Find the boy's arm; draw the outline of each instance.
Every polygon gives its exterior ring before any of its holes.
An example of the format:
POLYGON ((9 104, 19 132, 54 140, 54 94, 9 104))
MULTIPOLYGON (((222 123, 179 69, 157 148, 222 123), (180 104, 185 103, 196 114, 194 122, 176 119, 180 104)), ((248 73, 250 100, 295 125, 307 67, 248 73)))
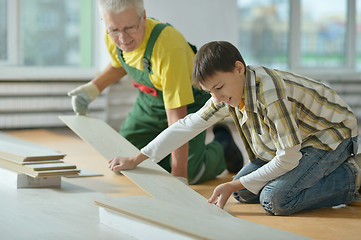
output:
POLYGON ((240 178, 239 180, 246 189, 257 195, 261 189, 270 181, 290 171, 294 168, 298 166, 299 162, 302 157, 300 150, 302 145, 295 145, 297 146, 286 148, 288 149, 277 150, 276 156, 270 161, 264 165, 260 168, 253 172, 240 178))
POLYGON ((141 149, 141 152, 152 160, 158 162, 176 149, 180 147, 189 141, 200 133, 216 123, 229 115, 228 109, 226 106, 222 107, 216 109, 216 112, 209 113, 212 108, 214 99, 210 98, 202 108, 196 112, 188 115, 184 118, 179 120, 159 134, 155 139, 151 141, 148 145, 141 149), (204 117, 205 113, 208 114, 206 118, 204 117))
POLYGON ((214 106, 211 98, 203 107, 195 113, 187 115, 185 118, 179 120, 161 133, 146 146, 136 155, 132 157, 116 157, 109 161, 109 168, 114 171, 117 172, 121 170, 132 169, 136 167, 141 162, 148 158, 156 162, 158 162, 173 151, 186 143, 194 137, 217 122, 223 119, 229 115, 228 108, 226 107, 217 107, 216 112, 209 113, 210 109, 209 106, 214 106), (207 113, 206 119, 201 116, 207 113))
POLYGON ((209 203, 212 203, 223 209, 231 194, 234 192, 245 188, 255 194, 258 194, 259 190, 271 180, 276 178, 280 176, 289 171, 298 165, 300 154, 299 150, 301 145, 299 145, 284 151, 278 151, 278 155, 274 159, 255 171, 239 179, 218 185, 214 190, 212 196, 208 200, 209 203))
POLYGON ((240 178, 241 183, 250 191, 256 195, 262 188, 265 185, 270 181, 290 171, 298 165, 302 155, 300 151, 302 141, 300 132, 297 121, 294 117, 297 113, 293 113, 292 103, 286 99, 279 99, 266 106, 265 112, 268 113, 263 117, 270 123, 272 123, 272 131, 268 131, 273 134, 269 135, 277 148, 275 157, 265 165, 253 172, 240 178))

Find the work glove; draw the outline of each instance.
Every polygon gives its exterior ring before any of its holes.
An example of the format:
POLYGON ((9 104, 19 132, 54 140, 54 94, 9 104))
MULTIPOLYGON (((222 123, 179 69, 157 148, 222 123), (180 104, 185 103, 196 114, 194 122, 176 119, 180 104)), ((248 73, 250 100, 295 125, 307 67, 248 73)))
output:
POLYGON ((94 83, 90 82, 88 83, 80 86, 68 93, 68 96, 72 97, 72 107, 75 113, 79 115, 85 115, 88 111, 88 106, 100 93, 99 89, 98 88, 94 83))

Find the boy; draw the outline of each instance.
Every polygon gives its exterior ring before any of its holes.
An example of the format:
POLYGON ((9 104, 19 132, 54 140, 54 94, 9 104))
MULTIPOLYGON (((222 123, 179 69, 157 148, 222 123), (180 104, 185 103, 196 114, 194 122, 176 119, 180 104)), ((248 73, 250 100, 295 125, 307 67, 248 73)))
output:
POLYGON ((260 203, 267 212, 274 215, 289 215, 305 209, 313 209, 351 203, 360 185, 360 169, 352 158, 357 152, 357 124, 356 119, 350 108, 334 91, 317 81, 290 73, 274 70, 259 66, 246 66, 241 54, 233 45, 227 42, 210 42, 202 47, 196 55, 193 70, 193 83, 212 95, 211 99, 198 111, 185 117, 164 131, 132 158, 123 158, 117 157, 110 161, 110 167, 114 170, 132 168, 148 157, 152 159, 160 159, 173 149, 187 141, 200 132, 230 115, 234 120, 251 160, 239 172, 233 181, 218 185, 208 201, 222 208, 232 193, 237 200, 243 203, 260 203))

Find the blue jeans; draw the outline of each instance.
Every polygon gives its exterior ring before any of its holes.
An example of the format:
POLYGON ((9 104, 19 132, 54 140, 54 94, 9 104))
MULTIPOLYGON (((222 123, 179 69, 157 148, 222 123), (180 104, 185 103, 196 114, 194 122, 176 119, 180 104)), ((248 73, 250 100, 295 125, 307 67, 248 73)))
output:
MULTIPOLYGON (((352 200, 356 191, 356 176, 357 172, 353 165, 347 162, 348 158, 357 152, 357 137, 344 140, 334 151, 327 151, 309 147, 301 148, 302 157, 297 167, 281 176, 267 183, 257 196, 246 189, 234 192, 233 195, 240 203, 261 203, 262 207, 269 213, 275 215, 289 215, 307 209, 315 209, 325 207, 330 207, 342 204, 349 204, 352 200)), ((233 180, 235 180, 254 171, 263 166, 267 162, 257 159, 245 165, 238 173, 233 180)))

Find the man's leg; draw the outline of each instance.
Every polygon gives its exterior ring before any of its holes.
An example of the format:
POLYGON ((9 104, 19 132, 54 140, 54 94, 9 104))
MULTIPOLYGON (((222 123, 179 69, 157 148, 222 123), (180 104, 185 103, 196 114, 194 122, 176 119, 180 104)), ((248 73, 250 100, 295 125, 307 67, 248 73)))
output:
POLYGON ((188 170, 188 178, 190 184, 196 184, 208 180, 212 179, 224 171, 226 167, 222 145, 214 141, 205 145, 206 131, 204 131, 191 140, 189 142, 188 170))
MULTIPOLYGON (((136 147, 140 149, 147 145, 151 141, 161 132, 168 126, 166 117, 164 112, 164 118, 162 121, 158 120, 162 117, 158 116, 152 117, 144 111, 144 107, 139 103, 137 99, 131 111, 122 125, 119 133, 136 147)), ((170 155, 158 163, 161 166, 169 172, 171 171, 170 155)))

